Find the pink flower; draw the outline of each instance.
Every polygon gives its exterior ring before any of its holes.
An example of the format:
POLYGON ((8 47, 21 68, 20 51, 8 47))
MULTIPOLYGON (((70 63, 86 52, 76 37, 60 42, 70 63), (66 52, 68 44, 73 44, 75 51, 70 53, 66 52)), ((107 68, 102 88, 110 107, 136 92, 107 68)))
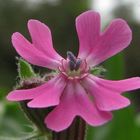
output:
POLYGON ((55 131, 60 131, 65 129, 69 127, 76 116, 82 117, 89 125, 96 126, 101 125, 109 121, 112 117, 111 111, 126 107, 130 104, 129 100, 121 95, 121 93, 132 90, 140 88, 140 78, 136 77, 128 79, 116 81, 106 80, 98 77, 94 75, 90 74, 90 69, 96 66, 105 60, 123 50, 129 45, 132 38, 132 34, 131 30, 125 21, 121 19, 116 19, 112 21, 105 31, 101 32, 100 21, 100 15, 97 13, 92 11, 88 11, 83 13, 76 18, 76 27, 80 43, 79 48, 79 53, 77 57, 76 57, 70 52, 67 53, 67 59, 63 58, 55 51, 53 47, 50 29, 44 24, 36 20, 29 20, 28 24, 28 28, 32 39, 32 44, 19 33, 17 32, 12 35, 12 42, 14 47, 18 53, 26 60, 32 64, 40 66, 59 71, 58 75, 48 81, 44 84, 35 88, 22 90, 15 90, 9 93, 7 99, 11 101, 18 101, 29 100, 28 107, 35 108, 45 108, 49 107, 54 106, 54 109, 46 116, 45 121, 46 126, 51 129, 55 131))

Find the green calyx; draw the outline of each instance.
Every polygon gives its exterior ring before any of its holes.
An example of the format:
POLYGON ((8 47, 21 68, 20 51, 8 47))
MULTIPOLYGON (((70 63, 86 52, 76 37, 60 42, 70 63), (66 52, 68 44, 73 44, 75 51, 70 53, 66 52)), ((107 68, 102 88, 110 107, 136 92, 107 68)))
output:
POLYGON ((90 69, 90 73, 92 74, 100 77, 101 75, 101 77, 105 75, 106 69, 101 66, 97 67, 94 67, 90 69))
POLYGON ((18 60, 18 65, 17 63, 18 67, 18 74, 20 79, 26 79, 30 78, 35 77, 37 76, 34 71, 32 67, 29 63, 24 60, 20 58, 18 60))

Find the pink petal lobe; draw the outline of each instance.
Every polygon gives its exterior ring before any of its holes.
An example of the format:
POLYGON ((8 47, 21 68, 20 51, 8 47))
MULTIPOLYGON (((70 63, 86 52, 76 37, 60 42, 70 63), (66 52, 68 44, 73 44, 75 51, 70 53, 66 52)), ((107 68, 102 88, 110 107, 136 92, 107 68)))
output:
POLYGON ((128 25, 124 20, 120 19, 116 19, 112 21, 112 22, 105 31, 101 34, 100 38, 97 43, 95 49, 92 49, 91 53, 88 56, 87 61, 89 65, 94 66, 99 64, 110 57, 118 53, 127 47, 130 43, 132 38, 132 34, 131 30, 128 25))
POLYGON ((58 105, 60 100, 60 97, 65 87, 66 83, 66 82, 63 78, 59 77, 61 78, 57 79, 58 80, 51 83, 52 85, 49 86, 51 87, 46 88, 46 91, 42 93, 42 94, 38 96, 28 103, 29 108, 30 107, 41 108, 48 107, 56 105, 58 105))
POLYGON ((93 49, 96 45, 99 37, 100 31, 100 17, 99 13, 91 11, 86 11, 88 12, 85 12, 80 15, 76 18, 76 27, 77 31, 80 44, 79 53, 78 57, 81 58, 86 58, 86 56, 90 53, 91 49, 93 49))
POLYGON ((90 99, 85 90, 80 84, 77 84, 76 89, 75 97, 76 99, 77 115, 81 116, 88 124, 94 126, 98 126, 103 124, 107 122, 111 119, 112 119, 112 114, 109 112, 99 111, 94 103, 95 102, 91 99, 90 99))
POLYGON ((54 49, 53 47, 52 40, 51 32, 48 26, 44 24, 37 20, 32 20, 34 19, 28 21, 28 27, 32 40, 33 44, 35 47, 46 55, 50 57, 51 58, 55 59, 60 60, 63 58, 58 54, 57 53, 54 49))
POLYGON ((48 115, 45 119, 45 124, 46 122, 47 127, 53 130, 59 132, 57 131, 61 131, 67 128, 68 127, 69 127, 73 120, 75 116, 74 100, 72 95, 69 95, 73 93, 73 89, 71 84, 69 84, 66 88, 61 98, 60 104, 51 112, 48 115))
POLYGON ((83 83, 88 91, 94 99, 97 106, 100 110, 107 111, 117 110, 118 109, 123 108, 129 105, 130 103, 130 101, 126 98, 119 94, 125 91, 131 90, 135 89, 140 88, 140 85, 138 88, 138 83, 140 83, 140 79, 136 78, 132 78, 125 80, 116 81, 110 82, 112 81, 102 79, 91 75, 83 81, 83 83), (131 84, 132 81, 132 86, 131 84))
POLYGON ((94 104, 89 98, 87 94, 83 88, 80 84, 69 83, 69 84, 64 92, 59 105, 46 117, 45 122, 48 128, 49 128, 55 131, 61 131, 69 127, 76 116, 80 116, 89 124, 95 126, 103 124, 108 121, 112 118, 112 116, 110 112, 99 111, 94 104))
POLYGON ((51 69, 56 69, 59 65, 60 67, 60 62, 56 60, 50 58, 46 55, 44 55, 41 51, 36 49, 30 42, 23 37, 20 33, 17 32, 13 34, 12 37, 12 43, 14 47, 20 56, 21 56, 30 63, 38 66, 47 67, 51 69))
POLYGON ((118 93, 122 93, 128 91, 135 90, 140 88, 140 77, 136 77, 120 80, 108 80, 97 77, 93 75, 89 75, 89 78, 96 82, 98 84, 103 87, 105 87, 111 90, 118 92, 118 93))
POLYGON ((10 101, 21 101, 34 99, 34 98, 39 96, 43 94, 44 93, 46 93, 48 88, 52 87, 52 84, 58 80, 59 78, 60 77, 56 77, 52 79, 46 83, 40 86, 30 89, 15 90, 11 92, 7 95, 7 99, 10 101))

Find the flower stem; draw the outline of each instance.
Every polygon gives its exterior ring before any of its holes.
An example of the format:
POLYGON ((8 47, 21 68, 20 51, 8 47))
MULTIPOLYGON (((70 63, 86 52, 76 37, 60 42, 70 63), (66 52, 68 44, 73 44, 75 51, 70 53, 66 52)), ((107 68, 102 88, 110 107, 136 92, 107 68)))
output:
POLYGON ((51 109, 43 109, 31 108, 27 107, 27 101, 23 101, 25 102, 20 102, 20 106, 21 108, 29 119, 30 120, 34 123, 39 130, 40 132, 45 133, 43 134, 49 133, 49 129, 47 129, 45 124, 44 121, 45 116, 47 115, 50 110, 51 109))
POLYGON ((52 136, 52 140, 85 140, 86 129, 86 125, 85 121, 78 117, 73 121, 73 122, 71 126, 67 129, 61 132, 53 132, 52 136))

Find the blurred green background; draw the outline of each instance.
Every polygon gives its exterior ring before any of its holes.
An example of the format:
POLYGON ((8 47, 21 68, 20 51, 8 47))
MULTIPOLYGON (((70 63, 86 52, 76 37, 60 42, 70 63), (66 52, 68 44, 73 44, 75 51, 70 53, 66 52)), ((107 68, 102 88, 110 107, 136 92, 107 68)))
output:
MULTIPOLYGON (((104 65, 107 70, 107 77, 111 79, 120 79, 128 77, 136 76, 140 76, 140 53, 139 49, 140 45, 140 16, 140 4, 139 0, 73 0, 0 0, 0 140, 4 140, 3 136, 7 136, 7 140, 12 140, 12 136, 16 140, 16 137, 22 135, 26 132, 31 131, 31 128, 29 126, 30 122, 25 118, 22 112, 21 112, 17 103, 13 103, 6 101, 5 97, 10 90, 12 89, 16 82, 17 73, 17 69, 15 56, 19 56, 18 55, 13 48, 11 42, 11 37, 12 33, 18 31, 25 35, 26 37, 30 39, 27 29, 27 23, 28 19, 37 19, 47 24, 50 28, 52 32, 54 45, 58 52, 65 57, 68 50, 72 51, 76 54, 78 50, 78 39, 76 34, 75 25, 75 19, 78 15, 84 11, 91 9, 98 11, 102 17, 102 25, 103 29, 113 18, 120 17, 125 19, 129 24, 133 32, 133 39, 131 45, 122 53, 118 55, 113 57, 104 64, 104 65)), ((87 138, 89 140, 140 140, 140 96, 139 91, 135 91, 130 94, 129 97, 132 101, 132 105, 125 109, 114 112, 114 119, 106 125, 100 127, 94 128, 89 127, 87 138)))

